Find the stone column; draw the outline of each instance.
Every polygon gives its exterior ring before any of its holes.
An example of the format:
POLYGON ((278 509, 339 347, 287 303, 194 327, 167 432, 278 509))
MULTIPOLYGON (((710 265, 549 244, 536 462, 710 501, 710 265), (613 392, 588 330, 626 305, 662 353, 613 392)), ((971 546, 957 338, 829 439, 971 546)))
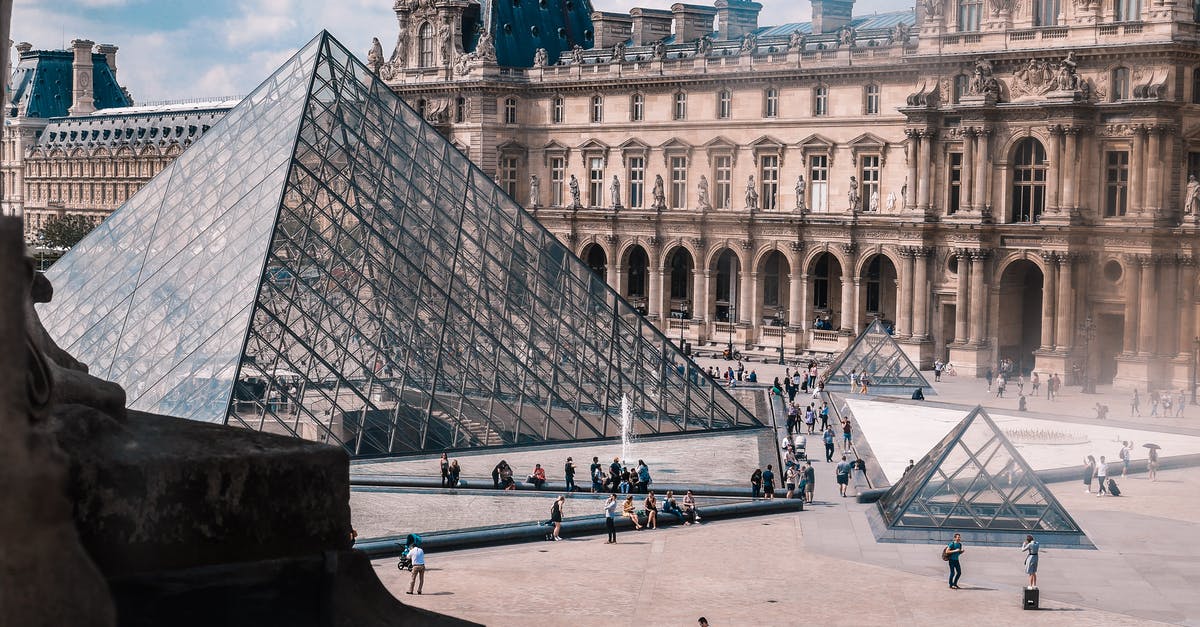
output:
POLYGON ((1067 253, 1059 255, 1058 264, 1058 288, 1055 345, 1058 352, 1068 352, 1073 345, 1074 314, 1075 294, 1072 283, 1072 270, 1074 258, 1074 254, 1067 253))
POLYGON ((973 198, 974 205, 983 212, 990 203, 988 188, 989 140, 991 129, 982 128, 977 131, 977 147, 975 155, 976 170, 974 176, 974 183, 975 187, 973 198))
POLYGON ((1195 298, 1196 262, 1192 257, 1180 258, 1179 278, 1180 284, 1180 312, 1178 330, 1177 356, 1192 358, 1193 340, 1196 336, 1195 327, 1195 298))
POLYGON ((896 310, 896 337, 902 338, 911 336, 911 309, 913 281, 913 249, 906 247, 900 248, 901 264, 899 270, 896 293, 897 297, 896 310))
POLYGON ((706 283, 705 272, 699 269, 694 267, 692 274, 692 286, 691 311, 692 319, 697 322, 701 322, 708 318, 707 307, 707 295, 705 291, 706 283))
POLYGON ((1139 284, 1141 276, 1141 265, 1138 255, 1126 255, 1124 259, 1124 288, 1123 353, 1129 355, 1137 353, 1138 323, 1139 302, 1138 304, 1139 284))
POLYGON ((841 279, 841 308, 839 325, 840 329, 843 333, 853 333, 854 327, 856 326, 857 314, 854 310, 854 286, 856 281, 851 274, 852 269, 848 268, 843 268, 841 279))
POLYGON ((1160 137, 1158 127, 1150 126, 1147 130, 1148 140, 1146 148, 1145 162, 1147 166, 1145 188, 1142 206, 1155 215, 1159 215, 1161 211, 1159 195, 1161 184, 1160 137))
POLYGON ((960 172, 960 211, 970 211, 974 206, 973 188, 975 161, 974 149, 976 130, 971 127, 963 128, 963 154, 960 172))
MULTIPOLYGON (((648 313, 647 318, 652 321, 663 320, 663 300, 662 295, 663 275, 661 266, 658 262, 656 253, 651 252, 651 262, 648 269, 648 288, 647 292, 648 306, 648 313)), ((664 321, 660 328, 665 330, 667 327, 664 321)))
POLYGON ((1050 252, 1046 252, 1041 255, 1044 262, 1043 298, 1042 309, 1041 338, 1040 351, 1050 351, 1054 349, 1055 327, 1055 305, 1057 293, 1056 286, 1057 262, 1058 254, 1050 252))
POLYGON ((1145 168, 1143 157, 1145 138, 1145 126, 1135 125, 1133 129, 1133 139, 1130 157, 1129 180, 1129 213, 1141 213, 1143 209, 1142 199, 1143 175, 1145 168))
POLYGON ((923 340, 928 337, 929 331, 927 316, 930 294, 928 286, 927 269, 930 250, 922 247, 915 248, 914 265, 915 269, 911 293, 913 317, 912 335, 914 339, 923 340))
POLYGON ((807 275, 802 274, 794 264, 789 275, 789 304, 788 308, 789 326, 793 328, 801 328, 806 325, 807 317, 804 289, 804 285, 807 275))
POLYGON ((905 210, 915 210, 916 206, 916 191, 919 186, 918 171, 918 147, 920 135, 918 131, 914 129, 906 130, 907 141, 906 145, 907 173, 907 192, 903 200, 905 210))
POLYGON ((956 311, 955 320, 955 343, 964 344, 969 341, 968 321, 970 316, 968 290, 971 272, 971 266, 969 258, 965 250, 956 251, 957 259, 956 311))
POLYGON ((611 264, 606 273, 608 276, 606 279, 610 286, 622 296, 626 296, 625 285, 625 271, 624 267, 618 264, 611 264))
POLYGON ((738 295, 737 320, 738 324, 750 324, 752 311, 752 297, 754 289, 750 273, 746 272, 739 263, 738 281, 736 286, 738 295))
POLYGON ((972 250, 970 255, 971 261, 971 280, 970 307, 971 311, 969 323, 970 333, 970 340, 973 345, 980 346, 986 344, 986 317, 987 288, 985 278, 985 265, 989 253, 985 250, 972 250))
POLYGON ((1177 257, 1171 256, 1162 258, 1158 287, 1159 293, 1163 295, 1163 299, 1156 304, 1156 313, 1158 317, 1156 354, 1167 356, 1176 354, 1176 350, 1173 345, 1177 334, 1175 326, 1179 318, 1176 314, 1178 310, 1173 300, 1180 291, 1178 280, 1180 275, 1177 257))
POLYGON ((1062 194, 1061 205, 1069 209, 1075 206, 1076 187, 1077 183, 1074 168, 1075 161, 1078 157, 1078 137, 1079 129, 1075 127, 1064 128, 1066 148, 1063 157, 1064 162, 1060 172, 1067 172, 1062 182, 1062 194))
POLYGON ((799 320, 799 325, 802 330, 807 330, 811 327, 809 321, 812 317, 809 291, 810 277, 807 273, 800 276, 801 285, 800 308, 802 314, 799 320))
POLYGON ((697 300, 706 321, 715 321, 712 272, 707 268, 703 270, 703 292, 698 296, 697 300))
POLYGON ((936 136, 936 131, 926 130, 921 132, 921 138, 919 154, 920 178, 918 189, 918 206, 923 211, 928 211, 930 207, 932 172, 932 147, 933 141, 936 136))
POLYGON ((1142 255, 1139 260, 1141 264, 1140 294, 1137 305, 1139 309, 1138 328, 1138 355, 1150 355, 1154 349, 1154 327, 1156 323, 1154 296, 1155 296, 1156 270, 1157 259, 1152 255, 1142 255))
POLYGON ((761 306, 760 288, 759 273, 751 272, 748 289, 750 305, 748 320, 751 326, 751 337, 756 338, 762 324, 761 306))
POLYGON ((1047 129, 1050 135, 1049 160, 1049 165, 1047 185, 1047 208, 1055 213, 1059 213, 1061 209, 1059 205, 1059 189, 1061 182, 1063 170, 1061 166, 1062 152, 1061 148, 1062 136, 1062 127, 1058 125, 1050 125, 1047 129))
POLYGON ((862 331, 863 291, 862 279, 856 275, 853 280, 853 292, 854 322, 853 331, 856 336, 862 331))

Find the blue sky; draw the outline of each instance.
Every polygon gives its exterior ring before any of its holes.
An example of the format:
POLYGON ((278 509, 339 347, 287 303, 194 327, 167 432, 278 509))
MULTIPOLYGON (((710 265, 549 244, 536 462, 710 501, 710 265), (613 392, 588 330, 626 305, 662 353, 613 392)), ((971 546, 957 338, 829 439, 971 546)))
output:
MULTIPOLYGON (((15 0, 11 39, 31 42, 35 48, 60 48, 75 37, 119 45, 117 61, 119 78, 138 102, 246 94, 284 60, 324 27, 351 49, 364 54, 373 35, 386 44, 394 40, 396 29, 391 0, 15 0)), ((808 20, 811 6, 803 0, 764 0, 760 25, 808 20)), ((676 0, 591 0, 597 10, 626 11, 635 6, 666 8, 676 0)), ((863 0, 857 3, 855 14, 910 8, 911 3, 892 0, 863 0)))

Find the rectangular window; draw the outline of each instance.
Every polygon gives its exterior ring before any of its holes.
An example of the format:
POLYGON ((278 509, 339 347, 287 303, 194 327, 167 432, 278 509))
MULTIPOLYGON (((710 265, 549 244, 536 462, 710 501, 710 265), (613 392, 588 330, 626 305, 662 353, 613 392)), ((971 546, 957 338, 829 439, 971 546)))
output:
POLYGON ((673 120, 682 120, 686 119, 687 113, 687 95, 683 92, 678 92, 674 94, 673 116, 673 120))
POLYGON ((976 32, 980 30, 980 26, 982 11, 982 0, 958 0, 958 9, 957 24, 959 32, 976 32))
POLYGON ((1059 24, 1060 0, 1034 0, 1034 26, 1054 26, 1059 24))
POLYGON ((818 86, 814 92, 814 103, 813 116, 824 116, 828 114, 828 87, 824 86, 818 86))
POLYGON ((865 113, 868 115, 875 115, 879 114, 880 108, 880 86, 872 84, 865 87, 865 113))
POLYGON ((518 161, 516 157, 509 157, 508 156, 500 158, 500 166, 499 179, 502 189, 511 197, 516 199, 517 193, 518 161))
POLYGON ((641 94, 633 94, 631 101, 631 121, 642 121, 644 118, 644 96, 641 94))
POLYGON ((718 101, 717 114, 719 119, 727 119, 731 118, 732 106, 732 96, 730 91, 726 90, 721 90, 718 95, 718 101))
POLYGON ((687 157, 670 157, 671 179, 670 202, 671 208, 676 209, 685 208, 687 200, 687 157))
POLYGON ((779 155, 762 155, 760 159, 760 179, 761 185, 760 198, 762 209, 767 211, 776 210, 778 205, 779 171, 779 155))
POLYGON ((600 207, 604 206, 603 199, 604 177, 603 164, 603 158, 599 157, 593 157, 588 159, 589 169, 589 193, 588 202, 590 207, 600 207))
POLYGON ((1117 217, 1126 215, 1128 198, 1129 162, 1129 153, 1125 151, 1108 151, 1106 155, 1106 175, 1105 180, 1106 190, 1105 217, 1117 217))
POLYGON ((778 116, 778 90, 771 88, 766 90, 764 98, 764 116, 768 118, 773 118, 778 116))
POLYGON ((948 177, 949 185, 947 204, 947 214, 955 214, 961 209, 962 159, 962 153, 949 153, 949 173, 948 177))
POLYGON ((505 100, 504 109, 504 118, 506 124, 517 124, 517 108, 516 99, 510 98, 505 100))
POLYGON ((555 97, 552 103, 552 122, 556 124, 564 123, 564 112, 565 106, 563 98, 559 97, 555 97))
POLYGON ((591 98, 591 121, 594 123, 599 123, 603 121, 603 97, 596 95, 591 98))
POLYGON ((1114 20, 1118 22, 1131 21, 1139 21, 1141 18, 1141 0, 1114 0, 1115 4, 1114 20))
POLYGON ((811 195, 810 204, 811 210, 815 212, 828 212, 828 155, 813 155, 810 160, 809 186, 811 195))
POLYGON ((629 169, 627 177, 629 182, 628 199, 628 203, 631 208, 639 208, 643 207, 644 188, 645 178, 645 159, 642 157, 631 157, 627 160, 629 169))
POLYGON ((715 185, 714 190, 714 202, 717 209, 728 209, 730 206, 732 190, 732 157, 728 155, 716 156, 714 162, 715 167, 714 178, 715 185))
POLYGON ((876 155, 863 155, 860 161, 860 209, 868 211, 877 211, 879 202, 880 178, 880 157, 876 155))
POLYGON ((564 206, 565 161, 565 157, 552 157, 550 160, 550 176, 551 206, 564 206))

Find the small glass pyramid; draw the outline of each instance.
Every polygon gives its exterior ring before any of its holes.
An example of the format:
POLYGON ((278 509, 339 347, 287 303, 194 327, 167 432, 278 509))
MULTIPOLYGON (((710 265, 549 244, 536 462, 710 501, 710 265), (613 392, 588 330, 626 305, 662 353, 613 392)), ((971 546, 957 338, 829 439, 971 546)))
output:
POLYGON ((38 310, 49 332, 96 374, 125 386, 130 408, 337 443, 357 457, 609 437, 620 435, 623 421, 635 435, 758 426, 759 422, 658 331, 326 32, 321 33, 49 271, 59 295, 38 310))
POLYGON ((877 318, 831 364, 826 370, 825 386, 831 390, 849 390, 851 383, 851 373, 868 373, 872 391, 912 392, 914 388, 923 388, 926 395, 934 394, 931 386, 877 318))
POLYGON ((1081 530, 996 425, 982 407, 977 407, 888 491, 877 504, 888 528, 945 529, 956 531, 1011 531, 1049 533, 1082 534, 1081 530))

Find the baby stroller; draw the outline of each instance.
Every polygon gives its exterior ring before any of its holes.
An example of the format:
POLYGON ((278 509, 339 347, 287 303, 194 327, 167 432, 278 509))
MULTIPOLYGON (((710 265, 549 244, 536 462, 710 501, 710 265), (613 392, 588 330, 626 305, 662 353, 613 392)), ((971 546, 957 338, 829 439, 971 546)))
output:
POLYGON ((807 438, 803 435, 801 435, 793 440, 794 449, 796 458, 800 461, 808 461, 806 450, 807 438))
POLYGON ((409 555, 409 550, 414 546, 420 546, 421 540, 420 536, 415 534, 409 534, 406 538, 406 542, 402 550, 397 567, 400 570, 406 570, 411 571, 413 567, 412 561, 409 555))

